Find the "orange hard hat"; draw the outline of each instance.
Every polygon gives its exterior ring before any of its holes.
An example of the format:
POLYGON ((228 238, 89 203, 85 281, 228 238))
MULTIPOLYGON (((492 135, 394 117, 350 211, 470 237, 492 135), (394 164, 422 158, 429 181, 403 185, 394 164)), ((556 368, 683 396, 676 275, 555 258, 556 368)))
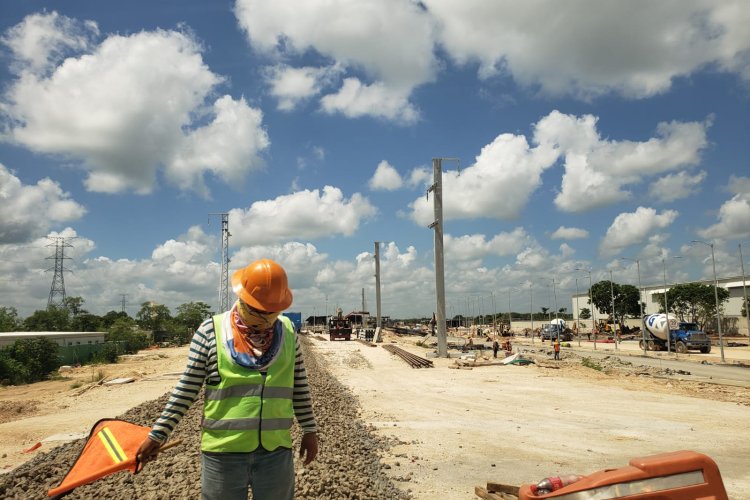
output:
POLYGON ((270 259, 262 259, 252 263, 246 267, 235 272, 232 277, 232 289, 239 299, 253 308, 268 312, 279 312, 284 310, 292 304, 292 293, 288 286, 288 281, 286 273, 282 266, 270 259))

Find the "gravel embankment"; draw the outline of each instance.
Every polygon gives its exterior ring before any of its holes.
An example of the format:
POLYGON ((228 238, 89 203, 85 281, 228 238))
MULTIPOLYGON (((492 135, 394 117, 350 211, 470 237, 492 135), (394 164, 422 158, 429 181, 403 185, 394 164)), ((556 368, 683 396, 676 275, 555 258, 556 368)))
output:
MULTIPOLYGON (((359 417, 359 406, 353 394, 333 377, 305 346, 306 339, 302 338, 308 375, 313 393, 315 411, 319 426, 320 451, 315 462, 303 470, 300 463, 296 463, 297 499, 409 499, 409 495, 400 491, 384 472, 379 458, 390 446, 389 440, 377 436, 359 417)), ((188 413, 176 430, 172 439, 182 439, 183 443, 164 453, 137 475, 120 472, 89 485, 79 487, 65 498, 74 499, 167 499, 200 497, 200 418, 202 405, 199 400, 188 413)), ((0 478, 0 497, 11 499, 45 499, 48 489, 57 486, 77 458, 84 444, 84 439, 59 446, 46 453, 40 453, 35 458, 0 478)), ((169 395, 143 404, 117 417, 142 425, 150 426, 160 413, 169 395)), ((299 430, 294 426, 295 454, 299 441, 299 430)))

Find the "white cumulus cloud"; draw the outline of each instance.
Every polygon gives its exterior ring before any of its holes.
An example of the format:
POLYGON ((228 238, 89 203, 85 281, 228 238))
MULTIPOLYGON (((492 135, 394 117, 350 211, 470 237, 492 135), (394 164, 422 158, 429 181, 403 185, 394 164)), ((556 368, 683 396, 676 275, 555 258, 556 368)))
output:
MULTIPOLYGON (((443 206, 445 220, 483 217, 509 220, 518 216, 533 191, 540 185, 542 172, 556 162, 557 154, 549 148, 531 148, 524 137, 511 134, 501 134, 491 143, 483 147, 474 164, 460 170, 449 170, 443 174, 443 206)), ((411 203, 412 217, 416 222, 423 225, 430 224, 433 218, 433 201, 422 196, 411 203)))
POLYGON ((397 170, 385 160, 384 160, 379 163, 373 176, 368 183, 371 190, 381 190, 392 191, 401 188, 403 184, 403 180, 397 170))
POLYGON ((272 243, 286 240, 313 239, 329 237, 335 235, 353 235, 363 222, 376 214, 376 208, 372 206, 367 198, 356 192, 347 200, 340 189, 332 186, 326 186, 321 190, 306 190, 264 201, 255 202, 247 209, 234 209, 229 212, 229 223, 231 228, 233 244, 247 245, 272 243))
POLYGON ((699 164, 700 154, 708 143, 706 131, 711 122, 677 122, 661 123, 657 125, 656 136, 645 141, 611 140, 602 138, 596 126, 598 119, 590 114, 578 117, 554 111, 536 123, 534 138, 538 144, 555 149, 564 159, 565 172, 562 179, 561 189, 555 200, 556 207, 565 212, 582 212, 628 199, 633 196, 626 186, 639 183, 651 176, 699 164))
POLYGON ((585 229, 570 227, 561 226, 551 234, 551 239, 580 239, 589 237, 589 232, 585 229))
POLYGON ((68 54, 88 49, 93 44, 93 39, 99 32, 96 23, 92 21, 81 22, 53 11, 49 13, 41 13, 29 15, 18 24, 8 30, 7 34, 0 39, 12 52, 15 68, 23 71, 27 70, 33 73, 44 73, 68 54))
POLYGON ((743 177, 731 176, 729 183, 729 190, 735 194, 732 198, 723 203, 719 210, 718 219, 717 223, 707 228, 698 231, 699 236, 708 239, 728 239, 745 238, 750 236, 750 177, 743 177))
POLYGON ((459 64, 478 63, 480 76, 509 75, 520 84, 553 95, 567 95, 587 99, 614 92, 631 98, 643 98, 666 92, 676 78, 684 77, 710 66, 750 79, 750 37, 746 28, 750 20, 750 12, 744 0, 713 2, 702 0, 672 0, 642 3, 635 8, 627 2, 574 0, 565 3, 565 8, 555 8, 554 2, 523 2, 476 0, 458 2, 451 0, 424 0, 424 4, 438 23, 440 43, 451 58, 459 64))
POLYGON ((83 206, 71 198, 69 193, 63 191, 58 183, 48 178, 41 179, 34 185, 26 185, 2 164, 0 164, 0 244, 27 242, 44 235, 55 225, 80 219, 87 212, 83 206))
POLYGON ((615 254, 621 250, 630 246, 643 244, 653 232, 666 229, 672 224, 679 214, 674 210, 666 210, 658 214, 654 208, 638 207, 634 212, 622 213, 618 215, 608 229, 600 247, 600 252, 606 256, 615 254))
POLYGON ((299 56, 311 50, 336 64, 348 76, 339 90, 322 97, 322 109, 329 113, 340 113, 350 117, 370 116, 410 123, 417 119, 418 112, 408 99, 414 88, 434 79, 438 64, 434 54, 433 20, 425 10, 414 2, 399 0, 310 0, 303 2, 287 0, 238 0, 235 6, 235 14, 253 49, 275 57, 299 56), (367 80, 352 73, 365 73, 367 80))
POLYGON ((674 174, 670 174, 658 179, 650 184, 649 189, 649 198, 655 203, 667 203, 690 197, 696 193, 700 185, 705 179, 707 175, 705 171, 701 171, 692 176, 687 171, 682 171, 674 174))
POLYGON ((303 67, 292 67, 282 64, 266 67, 265 74, 265 79, 270 88, 270 94, 278 100, 278 109, 285 111, 290 111, 296 108, 300 103, 317 95, 337 77, 341 70, 336 66, 318 68, 309 66, 303 67))
MULTIPOLYGON (((147 194, 154 189, 158 170, 166 167, 167 178, 183 189, 194 189, 205 196, 204 173, 210 172, 227 182, 233 182, 259 165, 258 154, 269 144, 260 122, 261 112, 248 107, 244 100, 235 101, 227 96, 217 99, 213 107, 208 107, 208 117, 214 120, 206 126, 205 101, 224 79, 210 70, 202 60, 200 44, 190 36, 176 31, 155 30, 126 36, 110 34, 97 46, 81 47, 82 55, 69 57, 43 75, 22 70, 3 95, 2 104, 10 140, 35 152, 68 157, 87 172, 86 187, 92 191, 111 193, 127 191, 147 194), (245 134, 242 141, 237 140, 237 133, 245 134)), ((69 36, 67 31, 56 37, 46 34, 45 44, 59 43, 67 48, 69 36)), ((13 28, 5 37, 12 42, 20 36, 13 28)), ((52 19, 48 24, 60 30, 64 30, 52 19)))

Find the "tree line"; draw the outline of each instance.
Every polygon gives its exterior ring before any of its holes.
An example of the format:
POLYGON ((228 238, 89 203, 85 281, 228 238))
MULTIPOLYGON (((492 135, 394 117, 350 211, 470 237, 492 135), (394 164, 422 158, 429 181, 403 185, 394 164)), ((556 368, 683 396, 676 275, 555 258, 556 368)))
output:
MULTIPOLYGON (((681 321, 697 323, 701 328, 705 329, 707 324, 717 317, 716 299, 714 286, 697 283, 687 283, 673 286, 667 290, 665 303, 665 293, 659 293, 652 294, 659 302, 659 312, 674 315, 681 321)), ((646 304, 639 301, 639 291, 634 285, 622 285, 606 280, 592 285, 590 292, 591 300, 585 299, 590 304, 592 300, 595 307, 618 322, 623 323, 625 318, 632 317, 640 317, 641 310, 646 311, 646 304)), ((723 306, 729 299, 730 294, 727 289, 719 287, 715 290, 718 297, 719 313, 723 310, 723 306)), ((743 315, 746 313, 743 307, 743 315)))
MULTIPOLYGON (((20 318, 15 307, 0 306, 0 332, 62 332, 66 331, 83 332, 105 332, 105 343, 92 358, 92 362, 115 362, 120 354, 134 353, 149 346, 155 337, 149 333, 159 332, 161 338, 179 345, 189 342, 195 329, 207 318, 213 315, 210 306, 203 302, 191 302, 179 305, 174 316, 167 306, 145 301, 134 318, 123 311, 111 311, 101 316, 90 313, 83 308, 85 301, 80 297, 66 297, 62 306, 51 306, 43 310, 37 310, 25 318, 20 318)), ((59 347, 56 342, 41 337, 17 340, 14 344, 0 349, 0 381, 13 384, 26 383, 43 380, 60 367, 59 347)))

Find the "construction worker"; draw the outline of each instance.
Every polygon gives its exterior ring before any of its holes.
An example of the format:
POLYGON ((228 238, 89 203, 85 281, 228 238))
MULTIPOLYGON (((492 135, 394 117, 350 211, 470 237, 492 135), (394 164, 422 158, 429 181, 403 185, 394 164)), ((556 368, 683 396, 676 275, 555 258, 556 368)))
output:
POLYGON ((294 475, 291 432, 292 418, 296 418, 303 432, 299 454, 306 465, 316 458, 318 450, 317 427, 313 413, 306 373, 298 339, 291 321, 280 313, 292 304, 292 296, 285 271, 277 262, 263 258, 234 273, 231 286, 238 299, 230 310, 205 320, 193 336, 186 368, 162 413, 138 451, 143 464, 156 458, 159 448, 167 439, 197 397, 201 388, 205 384, 201 445, 202 455, 201 487, 203 500, 247 500, 249 487, 255 500, 294 499, 294 475))
POLYGON ((554 359, 556 360, 560 360, 560 343, 559 338, 558 336, 555 340, 553 345, 554 349, 554 359))

